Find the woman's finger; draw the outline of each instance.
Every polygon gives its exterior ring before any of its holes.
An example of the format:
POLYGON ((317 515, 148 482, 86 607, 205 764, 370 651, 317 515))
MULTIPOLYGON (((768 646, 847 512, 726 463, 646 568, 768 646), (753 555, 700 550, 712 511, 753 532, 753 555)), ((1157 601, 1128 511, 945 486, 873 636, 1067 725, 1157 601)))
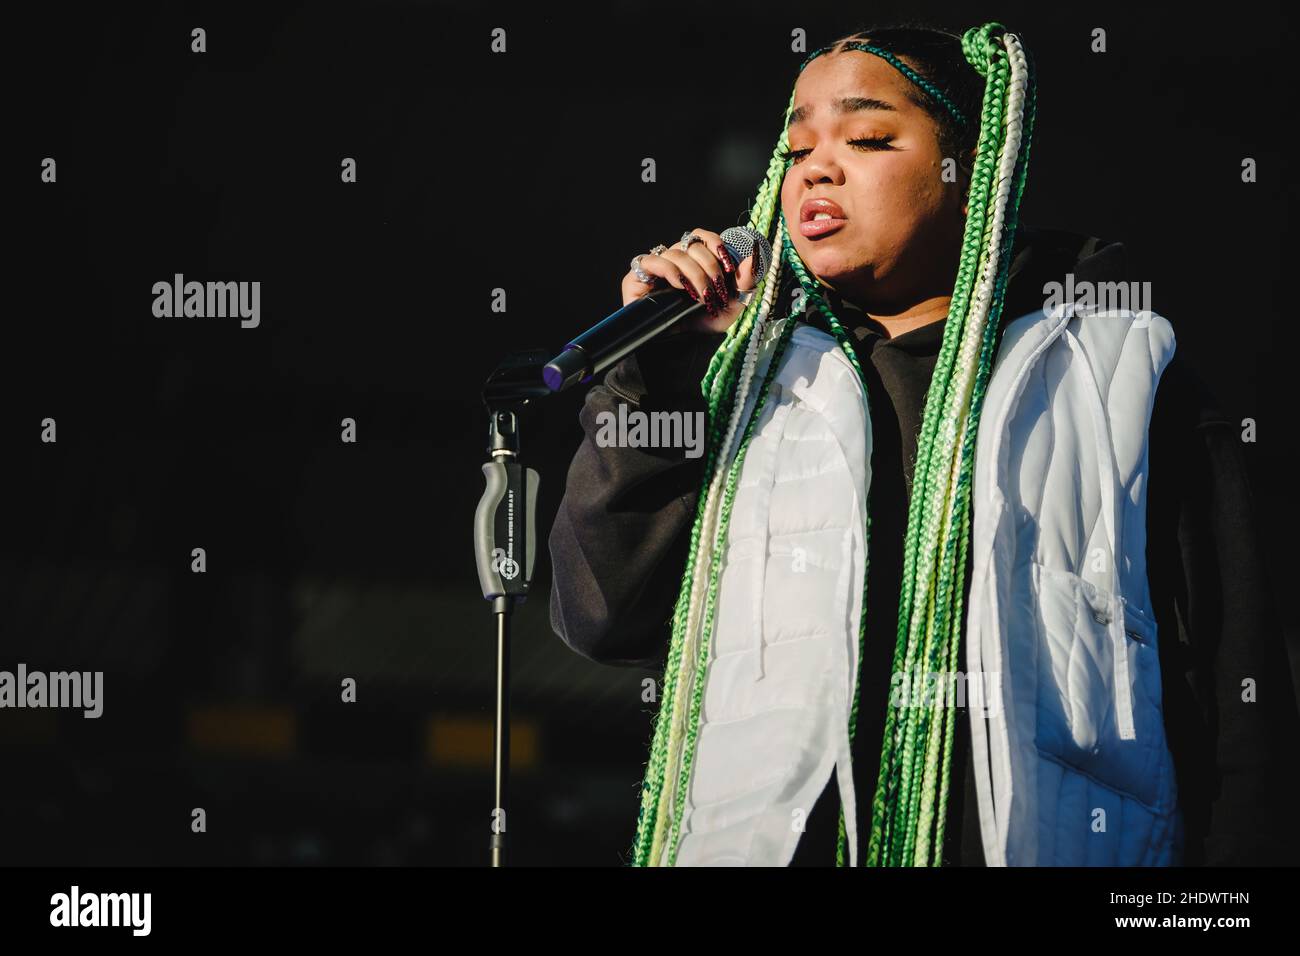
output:
POLYGON ((695 293, 711 313, 725 305, 725 296, 720 295, 713 282, 712 277, 699 259, 689 251, 682 251, 678 245, 667 250, 662 255, 678 268, 695 293))

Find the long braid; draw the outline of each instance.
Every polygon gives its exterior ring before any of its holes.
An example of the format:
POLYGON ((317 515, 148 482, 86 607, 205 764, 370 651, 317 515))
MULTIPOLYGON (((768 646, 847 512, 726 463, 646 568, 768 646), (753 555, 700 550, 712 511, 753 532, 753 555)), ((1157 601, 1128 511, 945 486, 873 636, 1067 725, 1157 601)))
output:
POLYGON ((991 367, 1014 229, 1028 161, 1020 148, 1032 132, 1032 78, 1019 40, 995 23, 966 33, 962 46, 969 62, 986 78, 986 93, 959 274, 943 344, 927 398, 913 482, 894 668, 907 684, 909 707, 888 709, 868 860, 875 865, 938 865, 942 842, 934 833, 936 817, 941 835, 948 791, 953 718, 947 707, 913 706, 927 676, 944 666, 953 671, 961 632, 960 605, 964 583, 975 429, 991 367), (934 792, 939 778, 944 781, 938 800, 934 792), (938 710, 939 722, 932 727, 930 718, 938 710))
MULTIPOLYGON (((958 507, 962 522, 956 566, 964 576, 970 535, 970 499, 975 441, 996 347, 998 320, 990 318, 983 341, 970 412, 963 426, 961 441, 962 460, 958 507)), ((1012 47, 1013 95, 1025 97, 1024 117, 1020 132, 1020 143, 1010 195, 1007 202, 1012 218, 1017 213, 1026 178, 1031 138, 1036 112, 1036 85, 1033 65, 1019 45, 1012 47), (1016 91, 1020 76, 1024 79, 1018 95, 1016 91)), ((963 604, 963 586, 954 591, 954 613, 951 618, 949 640, 951 650, 948 672, 957 672, 961 630, 964 621, 963 604)), ((1009 266, 998 270, 990 316, 1000 316, 1009 276, 1009 266)), ((1015 232, 1014 225, 1004 227, 1000 259, 1009 265, 1015 232)), ((950 763, 944 762, 939 806, 946 807, 950 781, 950 763)), ((942 848, 947 814, 939 814, 935 843, 942 848)), ((945 746, 950 753, 955 723, 949 720, 945 746)), ((977 703, 983 707, 985 689, 981 683, 977 703)))
MULTIPOLYGON (((662 803, 659 825, 670 827, 664 837, 671 852, 675 853, 678 825, 695 744, 699 710, 702 700, 704 670, 710 645, 707 639, 697 637, 703 618, 704 634, 710 636, 721 554, 725 543, 734 484, 733 471, 725 466, 733 454, 733 444, 758 365, 762 334, 774 300, 776 283, 767 282, 753 332, 746 341, 737 388, 724 437, 719 446, 721 466, 712 476, 706 498, 707 503, 701 526, 701 540, 713 541, 709 563, 700 565, 692 586, 684 640, 684 666, 691 693, 688 712, 685 696, 680 697, 686 718, 671 741, 670 752, 677 756, 680 779, 671 799, 662 803)), ((748 436, 747 431, 736 454, 741 459, 748 436)), ((765 389, 759 396, 760 404, 766 393, 765 389)))
MULTIPOLYGON (((959 423, 952 411, 961 398, 961 383, 969 376, 975 322, 961 320, 966 317, 973 273, 988 271, 988 248, 985 240, 985 219, 995 163, 994 151, 1000 144, 1003 93, 995 87, 1000 74, 989 70, 989 84, 992 94, 985 97, 961 266, 950 309, 949 322, 931 383, 913 487, 912 511, 920 513, 921 522, 915 531, 909 523, 909 550, 921 580, 914 580, 905 563, 905 596, 900 602, 900 642, 906 633, 906 652, 901 672, 917 694, 933 671, 935 618, 947 607, 941 597, 949 576, 935 562, 935 551, 949 536, 947 500, 952 480, 952 452, 959 423), (923 601, 911 606, 906 598, 920 586, 923 601), (904 623, 910 609, 910 628, 904 623), (940 408, 938 416, 930 410, 940 408)), ((934 752, 934 739, 927 734, 932 708, 922 707, 907 710, 912 719, 904 721, 901 774, 903 843, 901 849, 903 859, 912 858, 922 816, 920 805, 926 787, 916 779, 924 773, 926 756, 934 752)), ((978 314, 978 301, 971 310, 978 314)))
MULTIPOLYGON (((912 674, 921 665, 955 668, 969 523, 969 489, 975 429, 992 358, 1018 204, 1023 185, 1033 110, 1033 86, 1019 42, 996 23, 966 32, 962 45, 966 58, 986 79, 979 144, 952 310, 926 404, 910 507, 894 671, 912 674), (1028 106, 1020 119, 1027 84, 1028 106)), ((773 241, 774 258, 748 306, 727 332, 700 384, 710 417, 705 460, 684 575, 674 614, 662 696, 643 785, 633 854, 633 865, 674 864, 698 733, 720 573, 737 483, 749 444, 798 318, 794 313, 775 323, 770 320, 784 283, 783 264, 821 315, 866 387, 862 369, 848 335, 787 237, 785 218, 776 211, 787 168, 788 121, 795 102, 792 92, 781 134, 750 212, 750 225, 773 241)), ((879 780, 873 802, 869 865, 927 862, 930 845, 941 846, 948 787, 953 720, 930 724, 926 716, 909 713, 900 725, 892 708, 888 709, 879 780), (928 821, 938 818, 938 835, 930 841, 928 821), (924 823, 927 833, 918 840, 915 830, 924 823)), ((864 50, 887 59, 960 120, 960 112, 942 92, 887 51, 865 44, 844 42, 839 48, 864 50)), ((864 572, 858 672, 850 717, 850 741, 855 736, 866 618, 866 576, 864 572)), ((845 863, 845 820, 840 809, 837 864, 845 863)), ((864 534, 869 541, 870 509, 866 507, 864 534)))
MULTIPOLYGON (((932 604, 936 550, 939 544, 943 502, 949 488, 951 448, 957 423, 946 416, 946 395, 952 385, 962 334, 968 330, 967 313, 972 290, 985 250, 985 219, 1000 133, 1001 103, 992 74, 983 105, 978 146, 968 202, 967 223, 945 333, 930 384, 919 439, 912 486, 899 607, 899 629, 893 668, 907 683, 907 702, 914 701, 926 676, 917 658, 928 650, 935 610, 932 604)), ((907 717, 891 736, 899 711, 891 706, 887 719, 881 769, 886 784, 879 786, 873 811, 883 812, 896 787, 902 793, 882 835, 888 838, 898 826, 906 835, 884 863, 898 866, 910 848, 919 789, 912 787, 923 751, 917 735, 925 724, 926 708, 906 707, 902 714, 907 717)), ((873 815, 873 842, 878 827, 873 815)))
MULTIPOLYGON (((747 391, 756 366, 753 357, 760 341, 761 326, 772 309, 779 284, 780 255, 776 256, 767 276, 762 277, 748 306, 728 331, 700 385, 707 402, 709 429, 701 488, 689 543, 688 558, 672 623, 672 635, 665 670, 663 691, 643 787, 636 836, 632 852, 634 865, 657 865, 668 834, 668 811, 678 800, 665 798, 665 783, 681 765, 679 753, 685 729, 685 697, 678 685, 694 683, 697 655, 685 652, 696 643, 695 629, 706 580, 700 554, 701 541, 713 541, 713 526, 719 503, 720 484, 736 423, 745 401, 738 394, 747 391), (739 370, 735 365, 742 347, 748 359, 739 370)), ((769 236, 786 163, 780 158, 788 141, 783 131, 751 212, 750 227, 769 236)), ((793 92, 786 117, 793 108, 793 92)), ((773 243, 779 248, 781 236, 773 243)))
MULTIPOLYGON (((959 456, 969 420, 958 409, 969 408, 979 359, 983 355, 984 333, 996 329, 986 322, 1000 262, 1005 210, 1017 163, 1020 130, 1016 125, 1008 125, 999 156, 998 194, 990 209, 992 218, 981 258, 980 284, 971 307, 971 329, 963 338, 962 353, 946 396, 944 438, 944 455, 956 448, 959 456), (981 356, 971 354, 977 345, 981 356), (960 420, 960 432, 954 427, 960 420)), ((953 524, 962 521, 969 476, 958 459, 954 486, 948 491, 941 535, 943 548, 934 601, 937 610, 927 635, 926 669, 929 674, 942 667, 949 674, 954 650, 948 630, 950 601, 956 597, 953 580, 961 575, 954 565, 954 550, 962 550, 955 538, 953 524)), ((908 828, 911 839, 906 852, 920 861, 927 861, 936 811, 935 798, 936 778, 947 774, 948 762, 941 759, 940 734, 948 746, 948 731, 956 724, 947 701, 933 710, 927 708, 924 717, 939 716, 928 728, 921 783, 912 801, 919 815, 916 825, 908 828)), ((1020 86, 1015 86, 1015 66, 1011 66, 1006 116, 1020 116, 1024 97, 1024 70, 1019 71, 1020 86)))

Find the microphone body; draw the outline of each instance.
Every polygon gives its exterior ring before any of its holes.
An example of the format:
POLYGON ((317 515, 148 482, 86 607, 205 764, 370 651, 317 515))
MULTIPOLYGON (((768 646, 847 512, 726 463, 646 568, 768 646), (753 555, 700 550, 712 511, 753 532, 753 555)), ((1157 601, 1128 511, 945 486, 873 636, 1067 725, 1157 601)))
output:
MULTIPOLYGON (((695 301, 684 291, 671 286, 654 289, 623 307, 567 344, 562 352, 542 369, 543 381, 552 392, 558 392, 578 383, 585 383, 676 323, 705 308, 702 302, 695 301)), ((771 258, 770 244, 760 233, 746 227, 732 227, 721 234, 726 249, 736 266, 751 254, 756 256, 756 275, 765 275, 771 258)), ((741 302, 748 302, 753 291, 738 293, 741 302)))
POLYGON ((561 391, 577 383, 588 381, 676 323, 704 309, 703 303, 695 301, 684 291, 668 285, 661 289, 656 289, 623 307, 566 345, 565 349, 543 368, 543 380, 553 392, 561 391))

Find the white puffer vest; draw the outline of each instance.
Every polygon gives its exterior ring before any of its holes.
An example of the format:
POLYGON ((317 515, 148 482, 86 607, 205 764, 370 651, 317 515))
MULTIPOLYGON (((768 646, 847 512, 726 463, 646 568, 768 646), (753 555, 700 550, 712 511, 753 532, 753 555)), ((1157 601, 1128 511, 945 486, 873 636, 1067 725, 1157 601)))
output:
MULTIPOLYGON (((1162 715, 1158 649, 1145 568, 1147 433, 1155 390, 1175 347, 1172 327, 1158 314, 1121 312, 1075 315, 1072 307, 1029 314, 1006 325, 983 405, 974 464, 971 579, 965 632, 967 677, 981 675, 990 698, 968 708, 984 855, 989 865, 1171 865, 1181 862, 1183 829, 1162 715)), ((858 630, 866 557, 862 532, 870 483, 871 428, 864 390, 853 367, 832 337, 803 323, 793 333, 751 441, 736 492, 720 582, 698 734, 678 846, 677 865, 788 865, 803 829, 803 822, 836 767, 852 865, 858 865, 856 801, 873 796, 854 794, 848 726, 858 662, 858 630)))

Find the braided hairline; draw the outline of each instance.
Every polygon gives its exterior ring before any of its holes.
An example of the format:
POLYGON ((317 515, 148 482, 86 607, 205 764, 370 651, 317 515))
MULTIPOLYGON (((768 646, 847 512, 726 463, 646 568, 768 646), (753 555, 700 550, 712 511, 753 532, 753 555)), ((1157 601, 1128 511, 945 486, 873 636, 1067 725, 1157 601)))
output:
POLYGON ((850 39, 822 47, 810 54, 800 66, 800 73, 816 58, 830 51, 841 52, 852 50, 873 54, 887 61, 921 89, 937 103, 945 108, 954 119, 964 128, 969 128, 969 122, 952 100, 934 84, 904 62, 891 52, 875 45, 850 39))

